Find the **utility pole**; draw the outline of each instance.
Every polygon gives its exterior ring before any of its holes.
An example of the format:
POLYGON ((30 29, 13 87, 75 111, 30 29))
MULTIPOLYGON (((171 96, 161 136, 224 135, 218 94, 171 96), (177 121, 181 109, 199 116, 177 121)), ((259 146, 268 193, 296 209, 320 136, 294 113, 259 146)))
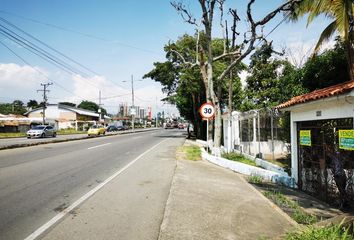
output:
POLYGON ((131 75, 131 79, 132 93, 132 108, 131 112, 132 118, 132 131, 134 132, 135 117, 135 113, 134 98, 134 82, 133 75, 131 75))
POLYGON ((47 92, 51 92, 48 90, 47 89, 48 87, 54 83, 41 83, 41 86, 43 86, 43 90, 41 89, 36 91, 39 92, 43 92, 43 116, 42 114, 43 119, 42 121, 44 126, 45 124, 45 111, 47 104, 47 100, 48 100, 47 96, 47 92))
MULTIPOLYGON (((134 102, 134 79, 132 74, 131 76, 131 84, 132 100, 132 104, 130 112, 132 119, 132 131, 134 131, 134 124, 135 120, 136 110, 134 102)), ((139 80, 135 80, 138 81, 142 81, 141 79, 139 80)), ((125 82, 127 81, 122 81, 125 82)))
POLYGON ((101 111, 102 113, 101 107, 102 103, 101 105, 101 92, 99 89, 99 107, 98 111, 99 115, 99 123, 101 123, 102 117, 101 111))
POLYGON ((155 112, 156 110, 155 117, 156 117, 155 120, 155 126, 157 129, 158 125, 158 118, 157 103, 157 95, 155 98, 156 101, 155 102, 156 107, 155 105, 155 112))

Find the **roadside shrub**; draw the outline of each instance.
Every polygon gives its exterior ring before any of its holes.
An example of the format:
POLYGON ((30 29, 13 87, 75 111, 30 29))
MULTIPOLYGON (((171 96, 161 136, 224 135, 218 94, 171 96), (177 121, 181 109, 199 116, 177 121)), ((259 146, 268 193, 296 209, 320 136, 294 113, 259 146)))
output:
POLYGON ((332 225, 334 226, 324 227, 317 227, 311 226, 307 227, 303 230, 289 233, 286 236, 285 240, 353 240, 354 238, 349 234, 348 229, 346 229, 340 225, 332 225))
POLYGON ((258 175, 252 175, 250 176, 249 176, 247 180, 248 180, 249 183, 258 184, 259 184, 263 183, 263 179, 264 181, 263 177, 262 177, 258 175))
POLYGON ((293 215, 293 219, 298 223, 302 224, 309 225, 313 224, 317 222, 317 217, 313 215, 306 213, 302 211, 298 208, 297 207, 294 211, 293 215))
POLYGON ((257 166, 255 162, 255 161, 250 160, 246 158, 243 155, 233 152, 229 153, 224 153, 223 152, 222 157, 227 159, 230 160, 239 162, 253 166, 257 166))
POLYGON ((271 200, 277 205, 282 208, 289 209, 291 209, 290 214, 291 218, 295 220, 297 223, 302 224, 309 225, 317 222, 318 220, 316 216, 311 214, 306 213, 304 210, 302 210, 298 203, 292 200, 287 198, 286 196, 279 192, 275 191, 265 191, 263 194, 269 199, 271 200))

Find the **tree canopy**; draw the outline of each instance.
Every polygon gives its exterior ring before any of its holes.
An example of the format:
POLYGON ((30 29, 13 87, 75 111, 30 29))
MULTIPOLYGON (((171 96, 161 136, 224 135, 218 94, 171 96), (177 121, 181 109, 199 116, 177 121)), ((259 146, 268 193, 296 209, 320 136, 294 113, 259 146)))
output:
MULTIPOLYGON (((97 113, 98 113, 98 109, 100 108, 99 105, 91 101, 83 100, 78 106, 78 108, 80 108, 93 111, 97 113)), ((107 113, 106 109, 102 108, 101 107, 102 114, 107 115, 107 113)))

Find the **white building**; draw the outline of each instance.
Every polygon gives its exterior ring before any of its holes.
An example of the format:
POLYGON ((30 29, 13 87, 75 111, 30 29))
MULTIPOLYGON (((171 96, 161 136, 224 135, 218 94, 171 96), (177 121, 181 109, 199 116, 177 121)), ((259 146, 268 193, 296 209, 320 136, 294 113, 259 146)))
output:
MULTIPOLYGON (((54 124, 57 129, 62 129, 73 128, 77 130, 83 130, 90 125, 94 124, 99 123, 100 119, 99 118, 99 114, 92 111, 87 110, 60 104, 49 104, 45 110, 45 121, 53 125, 54 124)), ((30 118, 43 118, 43 108, 38 108, 30 111, 24 114, 30 118)), ((103 118, 108 121, 109 117, 106 116, 103 118)), ((104 120, 101 120, 101 123, 104 123, 104 120)))
POLYGON ((346 192, 350 199, 354 201, 354 132, 353 128, 354 106, 354 80, 340 84, 315 91, 310 93, 295 97, 277 107, 282 111, 290 111, 291 115, 291 168, 292 176, 295 180, 298 187, 302 190, 310 193, 328 202, 338 201, 340 195, 337 182, 333 174, 340 165, 346 176, 346 192), (333 152, 337 154, 335 159, 333 152))

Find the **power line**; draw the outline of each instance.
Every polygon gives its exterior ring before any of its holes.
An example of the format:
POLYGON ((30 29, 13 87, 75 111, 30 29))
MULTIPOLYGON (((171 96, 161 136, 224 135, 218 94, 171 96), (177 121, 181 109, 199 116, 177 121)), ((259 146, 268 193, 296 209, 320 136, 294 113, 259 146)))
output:
MULTIPOLYGON (((285 15, 281 21, 268 33, 267 34, 264 38, 265 39, 271 34, 283 23, 290 17, 291 13, 287 13, 289 14, 285 15)), ((258 47, 260 43, 261 42, 257 42, 259 43, 255 46, 258 47)))
POLYGON ((52 47, 45 43, 39 39, 28 33, 23 30, 5 19, 1 17, 0 16, 0 21, 2 21, 6 23, 16 29, 33 39, 42 44, 48 48, 52 50, 65 58, 73 62, 83 68, 92 73, 96 75, 100 75, 99 74, 89 68, 85 66, 73 59, 64 54, 52 47))
MULTIPOLYGON (((76 74, 80 75, 80 72, 77 71, 67 64, 62 62, 62 61, 36 45, 20 36, 7 28, 0 24, 0 33, 7 38, 12 41, 23 47, 34 54, 38 56, 44 60, 50 62, 69 74, 76 74)), ((83 75, 82 72, 81 75, 83 75)))
POLYGON ((33 22, 37 24, 45 25, 45 26, 58 29, 64 31, 73 33, 89 38, 93 39, 123 46, 127 47, 141 51, 158 55, 160 55, 160 53, 150 50, 134 46, 124 43, 114 40, 107 39, 102 37, 96 36, 92 34, 84 33, 76 30, 70 29, 60 26, 53 24, 40 21, 35 19, 22 16, 12 13, 6 11, 0 10, 0 12, 10 15, 11 15, 24 20, 33 22))
MULTIPOLYGON (((47 61, 53 64, 69 74, 73 74, 72 73, 86 77, 85 81, 89 81, 87 74, 67 63, 35 44, 29 40, 18 34, 1 24, 0 25, 2 34, 6 37, 15 42, 29 51, 47 61)), ((57 50, 42 41, 20 28, 8 21, 0 17, 1 21, 7 24, 33 39, 56 53, 85 69, 90 72, 96 75, 102 75, 98 73, 80 63, 57 50)), ((118 84, 112 81, 107 79, 108 81, 121 88, 125 89, 124 86, 118 84)), ((94 84, 90 84, 97 88, 99 88, 94 84)))
MULTIPOLYGON (((64 90, 74 95, 78 96, 71 91, 67 89, 55 81, 51 79, 45 74, 41 71, 33 66, 27 61, 10 48, 4 43, 0 40, 0 44, 4 46, 6 48, 17 57, 21 60, 27 65, 33 69, 40 74, 47 78, 47 80, 49 80, 53 82, 58 86, 64 90)), ((79 96, 83 100, 85 99, 79 96)))

